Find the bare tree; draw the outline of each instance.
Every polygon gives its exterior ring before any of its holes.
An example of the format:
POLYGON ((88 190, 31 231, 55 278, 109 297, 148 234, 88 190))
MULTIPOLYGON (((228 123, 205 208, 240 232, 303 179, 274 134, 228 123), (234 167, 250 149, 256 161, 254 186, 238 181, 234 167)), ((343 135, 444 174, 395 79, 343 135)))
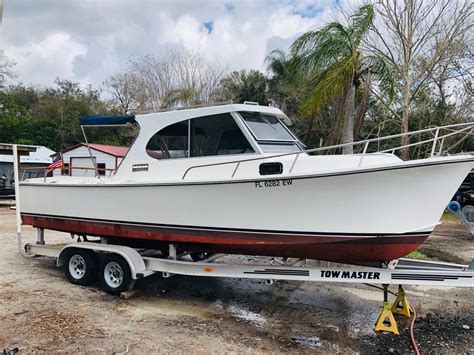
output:
POLYGON ((158 109, 196 104, 208 101, 216 90, 219 88, 221 80, 227 72, 225 67, 217 63, 211 63, 198 53, 182 52, 172 51, 163 56, 147 55, 131 62, 130 67, 131 72, 139 78, 147 93, 147 108, 152 109, 158 109))
POLYGON ((118 73, 106 79, 103 84, 108 92, 112 95, 112 101, 120 110, 123 114, 127 114, 140 108, 146 100, 144 93, 142 80, 134 73, 125 72, 123 73, 118 73))
MULTIPOLYGON (((472 116, 473 94, 472 89, 474 70, 470 49, 474 44, 474 35, 466 42, 462 41, 452 42, 446 52, 445 57, 441 60, 435 69, 429 72, 429 75, 426 81, 426 86, 431 96, 435 98, 438 103, 438 110, 440 114, 445 114, 449 117, 449 112, 456 112, 457 119, 464 120, 472 116)), ((425 72, 430 59, 422 57, 418 64, 418 69, 425 72)))
MULTIPOLYGON (((466 42, 468 36, 472 36, 474 3, 470 0, 378 0, 376 7, 377 13, 377 20, 373 28, 373 35, 367 42, 369 49, 390 63, 399 79, 400 100, 397 108, 401 109, 401 133, 408 133, 409 125, 410 106, 420 89, 425 86, 435 72, 443 63, 454 43, 466 42), (424 61, 423 70, 416 70, 419 59, 424 61)), ((409 143, 409 136, 403 136, 401 142, 402 146, 409 143)), ((402 152, 402 158, 407 159, 410 152, 405 148, 402 152)))
POLYGON ((3 50, 0 50, 0 88, 3 88, 5 84, 7 78, 12 78, 16 77, 15 73, 13 72, 13 68, 16 63, 5 55, 3 50))

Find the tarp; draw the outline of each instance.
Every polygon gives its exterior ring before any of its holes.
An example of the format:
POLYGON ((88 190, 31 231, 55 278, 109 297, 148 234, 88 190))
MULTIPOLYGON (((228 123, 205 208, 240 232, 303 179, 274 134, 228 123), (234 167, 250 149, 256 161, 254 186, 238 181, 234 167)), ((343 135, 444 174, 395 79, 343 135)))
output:
POLYGON ((90 115, 85 117, 80 120, 80 124, 83 126, 92 126, 115 125, 123 125, 128 124, 135 123, 135 116, 133 115, 120 116, 104 115, 90 115))

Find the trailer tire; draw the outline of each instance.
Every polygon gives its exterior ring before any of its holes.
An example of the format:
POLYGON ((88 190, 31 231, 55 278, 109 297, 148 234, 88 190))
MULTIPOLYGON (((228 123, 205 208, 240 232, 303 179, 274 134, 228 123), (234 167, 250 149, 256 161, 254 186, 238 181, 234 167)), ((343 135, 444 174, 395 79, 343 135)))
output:
POLYGON ((131 276, 131 272, 129 264, 124 258, 117 254, 107 254, 103 257, 99 271, 99 278, 101 286, 107 293, 118 295, 122 292, 127 291, 132 289, 134 285, 134 281, 131 276))
POLYGON ((98 264, 96 255, 93 251, 82 249, 71 248, 64 251, 64 260, 63 269, 68 280, 71 283, 83 286, 89 285, 95 282, 97 278, 97 268, 98 264))

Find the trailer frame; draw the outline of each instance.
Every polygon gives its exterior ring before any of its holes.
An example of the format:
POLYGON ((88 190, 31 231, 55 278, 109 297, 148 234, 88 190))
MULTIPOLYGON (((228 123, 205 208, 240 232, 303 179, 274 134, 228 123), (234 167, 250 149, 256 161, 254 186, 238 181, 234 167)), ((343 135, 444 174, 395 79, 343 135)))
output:
MULTIPOLYGON (((65 250, 78 249, 86 249, 98 253, 118 254, 129 264, 132 279, 136 280, 160 272, 166 277, 174 275, 239 278, 244 279, 257 279, 269 281, 309 281, 318 282, 371 284, 436 286, 445 287, 474 287, 474 261, 467 265, 419 260, 402 258, 394 261, 385 268, 379 268, 363 266, 351 266, 335 263, 328 263, 328 267, 312 267, 288 265, 277 266, 262 264, 253 265, 240 263, 236 264, 214 262, 225 254, 214 255, 200 262, 195 262, 185 258, 187 254, 176 255, 176 244, 169 245, 171 252, 169 258, 160 258, 141 255, 138 250, 127 246, 94 242, 78 242, 70 243, 64 246, 40 244, 43 242, 38 240, 36 244, 25 244, 26 254, 53 257, 57 258, 57 267, 65 266, 65 250)), ((43 237, 45 232, 39 232, 43 237)))
POLYGON ((380 268, 329 263, 325 266, 317 267, 307 267, 304 258, 289 264, 286 258, 281 261, 282 266, 274 266, 274 258, 271 265, 242 263, 234 264, 216 261, 226 254, 215 254, 199 262, 192 261, 187 252, 181 254, 177 254, 178 246, 170 243, 168 257, 145 256, 145 252, 126 246, 110 244, 104 239, 96 242, 84 241, 75 242, 64 245, 47 245, 44 241, 44 230, 38 228, 36 245, 29 243, 25 245, 26 254, 53 257, 57 259, 56 265, 63 268, 69 281, 82 285, 89 285, 96 278, 90 272, 97 273, 102 287, 106 292, 117 294, 131 290, 137 280, 160 272, 164 278, 179 275, 199 277, 214 277, 264 280, 267 285, 277 281, 306 281, 332 283, 379 284, 383 285, 383 308, 374 327, 375 332, 390 332, 398 336, 399 332, 394 313, 410 318, 414 311, 406 296, 403 285, 414 285, 440 287, 474 287, 474 260, 468 265, 409 259, 404 258, 395 260, 380 268), (392 305, 388 300, 389 285, 398 285, 397 297, 392 305), (79 276, 83 278, 77 281, 70 273, 77 265, 77 258, 84 263, 83 268, 79 268, 79 276), (88 270, 88 276, 84 270, 88 270))

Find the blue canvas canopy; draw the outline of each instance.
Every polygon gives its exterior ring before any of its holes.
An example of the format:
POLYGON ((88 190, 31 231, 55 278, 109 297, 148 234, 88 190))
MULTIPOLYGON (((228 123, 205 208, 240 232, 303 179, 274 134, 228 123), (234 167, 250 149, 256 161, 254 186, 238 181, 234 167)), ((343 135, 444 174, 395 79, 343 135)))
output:
POLYGON ((128 124, 135 123, 135 116, 133 115, 118 116, 108 115, 90 115, 85 117, 80 120, 80 126, 95 126, 118 125, 123 125, 128 124))

